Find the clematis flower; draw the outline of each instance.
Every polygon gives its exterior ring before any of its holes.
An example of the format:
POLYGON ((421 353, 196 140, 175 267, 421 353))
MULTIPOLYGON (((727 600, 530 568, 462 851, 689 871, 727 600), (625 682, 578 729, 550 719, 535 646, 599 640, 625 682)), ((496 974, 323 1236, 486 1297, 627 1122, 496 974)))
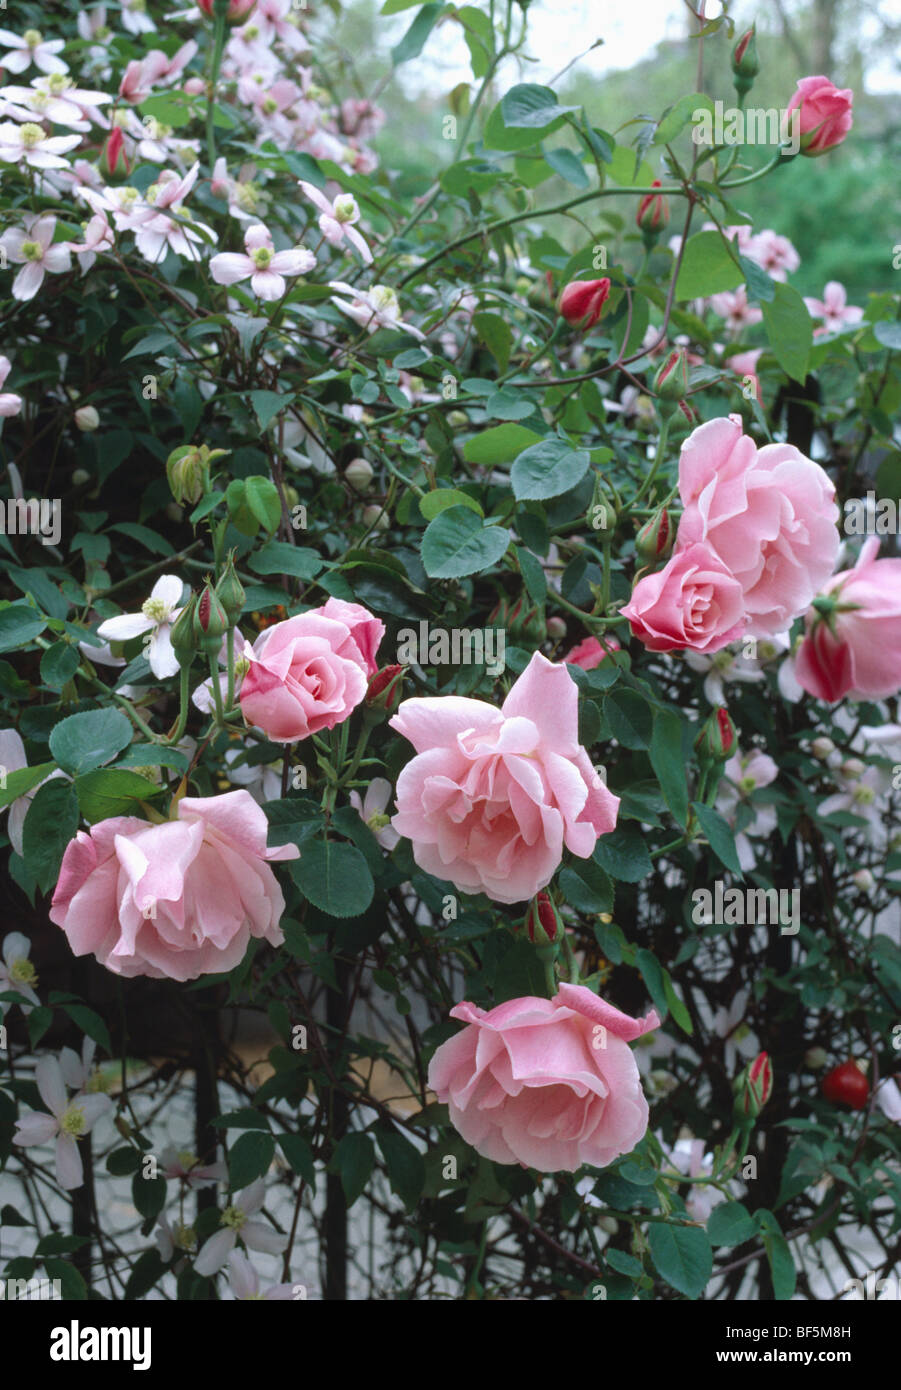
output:
POLYGON ((420 330, 401 320, 399 302, 393 288, 381 285, 374 285, 367 292, 344 282, 329 282, 329 288, 351 297, 350 303, 336 297, 334 301, 337 307, 371 333, 382 327, 401 330, 422 341, 426 338, 420 330))
POLYGON ((236 1300, 247 1300, 282 1301, 293 1300, 294 1286, 289 1283, 273 1285, 261 1293, 259 1275, 245 1255, 234 1249, 228 1259, 231 1289, 236 1300))
MULTIPOLYGON (((4 775, 26 768, 27 764, 23 741, 15 729, 0 730, 0 768, 4 775)), ((21 857, 23 850, 22 838, 24 821, 33 798, 39 788, 45 782, 41 782, 26 793, 14 800, 8 808, 9 814, 7 832, 14 851, 21 857)), ((44 781, 66 776, 60 769, 55 769, 44 781)))
POLYGON ((81 262, 82 275, 86 274, 96 260, 97 253, 112 249, 114 244, 114 234, 105 211, 98 211, 83 226, 85 239, 83 243, 70 242, 66 244, 71 252, 78 256, 81 262))
POLYGON ((751 794, 757 789, 770 785, 778 776, 778 768, 773 759, 761 750, 754 749, 745 754, 737 752, 723 765, 723 778, 718 788, 716 808, 735 832, 739 807, 746 806, 751 807, 752 819, 735 837, 736 852, 743 871, 748 872, 755 868, 756 854, 748 836, 766 838, 777 828, 778 819, 775 807, 771 805, 761 805, 750 801, 751 794))
MULTIPOLYGON (((0 994, 8 991, 17 993, 31 1001, 30 1005, 21 1005, 23 1013, 29 1013, 31 1006, 40 1006, 40 1001, 33 987, 37 982, 37 974, 29 956, 31 942, 22 933, 12 932, 5 937, 2 944, 2 962, 0 962, 0 994)), ((4 1018, 13 1001, 0 1001, 0 1019, 4 1018)))
POLYGON ((385 778, 375 777, 366 790, 365 797, 361 798, 358 791, 352 790, 349 795, 350 803, 373 833, 379 844, 388 851, 393 850, 400 840, 400 836, 391 825, 391 818, 387 810, 392 792, 391 784, 385 778))
POLYGON ((806 297, 804 302, 811 316, 823 320, 822 324, 814 330, 816 336, 829 332, 838 332, 845 326, 859 323, 863 316, 863 308, 847 304, 847 296, 845 288, 840 282, 830 281, 825 286, 822 300, 806 297))
POLYGON ((97 636, 111 641, 122 642, 146 633, 152 633, 149 643, 145 645, 151 670, 158 678, 163 679, 178 674, 179 664, 171 643, 171 628, 181 612, 180 604, 183 586, 181 579, 171 575, 163 575, 157 581, 139 613, 124 614, 105 620, 97 629, 97 636))
POLYGON ((55 73, 32 79, 30 87, 10 86, 0 89, 0 97, 14 104, 8 114, 26 121, 46 119, 79 130, 88 130, 91 124, 85 117, 85 108, 95 108, 108 103, 113 99, 110 95, 101 91, 79 88, 67 74, 55 73))
POLYGON ((771 278, 784 282, 787 277, 787 273, 795 271, 800 266, 800 258, 796 249, 787 237, 781 236, 769 228, 750 238, 746 245, 745 254, 768 273, 771 278))
POLYGON ((355 247, 366 264, 372 263, 372 254, 366 242, 353 225, 359 220, 360 212, 355 199, 350 194, 340 194, 333 200, 329 200, 315 185, 301 180, 298 185, 320 211, 319 226, 323 235, 330 245, 337 246, 347 240, 355 247))
POLYGON ((51 215, 26 217, 23 228, 10 228, 0 236, 0 245, 5 249, 9 260, 24 267, 14 278, 11 291, 13 298, 23 301, 31 300, 40 288, 46 273, 62 273, 70 269, 72 259, 66 243, 52 245, 57 219, 51 215))
POLYGON ((204 1277, 210 1277, 223 1268, 235 1248, 239 1237, 248 1249, 275 1254, 282 1254, 288 1243, 288 1238, 252 1217, 264 1205, 265 1185, 263 1179, 259 1178, 242 1192, 220 1215, 221 1229, 208 1239, 195 1262, 195 1272, 204 1277))
POLYGON ((94 1066, 94 1058, 96 1050, 96 1042, 91 1038, 84 1036, 80 1055, 71 1048, 65 1046, 60 1053, 60 1065, 65 1081, 70 1089, 80 1092, 95 1092, 104 1090, 99 1072, 94 1066))
POLYGON ((121 16, 123 26, 129 33, 136 35, 156 31, 156 25, 146 12, 147 8, 146 0, 120 0, 121 16))
MULTIPOLYGON (((18 394, 0 392, 0 418, 8 418, 21 413, 23 401, 18 394)), ((11 363, 5 355, 0 355, 0 388, 2 388, 11 369, 11 363)))
POLYGON ((9 163, 24 163, 31 167, 42 169, 67 167, 68 162, 62 156, 81 142, 81 135, 59 136, 49 137, 41 126, 29 120, 25 124, 17 125, 11 122, 0 123, 0 160, 9 163))
POLYGON ((11 50, 7 52, 0 52, 0 67, 11 73, 22 73, 33 63, 44 73, 64 73, 68 71, 68 65, 56 56, 65 46, 65 41, 61 39, 45 41, 39 31, 32 29, 28 30, 20 37, 5 29, 0 29, 0 48, 11 50))
POLYGON ((91 1131, 96 1122, 112 1105, 110 1097, 100 1094, 79 1094, 68 1101, 64 1075, 59 1061, 52 1057, 43 1057, 37 1064, 35 1078, 40 1095, 50 1114, 32 1111, 18 1121, 13 1141, 23 1147, 44 1144, 56 1137, 56 1175, 61 1188, 68 1191, 81 1187, 83 1182, 83 1165, 77 1141, 91 1131))
POLYGON ((179 1180, 189 1187, 196 1187, 228 1181, 228 1166, 222 1161, 204 1165, 191 1150, 177 1150, 171 1145, 165 1148, 160 1155, 161 1175, 168 1179, 179 1180))
POLYGON ((748 303, 745 285, 740 285, 735 290, 713 294, 710 298, 710 304, 716 314, 725 319, 728 330, 737 336, 743 328, 759 323, 762 319, 762 310, 748 303))
POLYGON ((293 277, 308 272, 316 263, 315 254, 301 247, 276 252, 268 229, 260 224, 254 224, 244 233, 245 254, 223 253, 214 256, 210 262, 210 271, 217 284, 232 285, 250 277, 253 292, 263 301, 274 301, 282 297, 287 289, 285 275, 293 277))
MULTIPOLYGON (((239 694, 242 681, 250 667, 253 656, 253 646, 237 632, 234 648, 235 676, 234 680, 235 698, 239 694)), ((203 681, 192 694, 192 703, 204 713, 211 713, 215 708, 212 686, 212 677, 203 681)), ((227 668, 227 644, 224 638, 218 657, 219 665, 227 668)), ((223 702, 227 695, 227 670, 220 674, 220 690, 223 702)), ((230 781, 240 782, 239 777, 231 777, 230 781)))

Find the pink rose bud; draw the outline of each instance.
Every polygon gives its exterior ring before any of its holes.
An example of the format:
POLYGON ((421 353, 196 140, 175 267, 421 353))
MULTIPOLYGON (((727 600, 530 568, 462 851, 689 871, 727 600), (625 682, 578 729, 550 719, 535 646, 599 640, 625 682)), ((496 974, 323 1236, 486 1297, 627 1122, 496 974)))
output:
POLYGON ((561 293, 558 305, 558 310, 562 317, 571 325, 585 331, 591 328, 600 318, 611 288, 611 280, 605 277, 599 280, 570 282, 561 293))
POLYGON ((98 168, 101 174, 110 181, 118 181, 127 178, 130 168, 124 152, 124 135, 122 129, 116 125, 102 147, 98 168))
POLYGON ((402 665, 393 664, 384 667, 378 671, 369 679, 365 701, 369 708, 383 711, 390 714, 396 710, 400 702, 405 669, 402 665))
POLYGON ((800 153, 810 158, 822 155, 844 141, 853 124, 852 116, 853 94, 852 89, 838 89, 824 76, 810 76, 798 80, 797 89, 788 106, 786 116, 787 123, 793 121, 792 112, 798 108, 800 112, 800 153))
POLYGON ((193 620, 194 633, 198 646, 209 655, 216 656, 221 648, 221 641, 229 626, 227 615, 220 600, 207 582, 198 601, 193 620))
MULTIPOLYGON (((646 235, 651 233, 654 240, 668 223, 670 215, 668 201, 663 194, 646 194, 640 201, 636 216, 636 224, 646 235)), ((661 181, 654 179, 651 186, 657 188, 661 187, 661 181)))
POLYGON ((728 760, 735 750, 737 739, 736 730, 725 708, 717 707, 705 722, 695 742, 695 748, 700 758, 720 762, 728 760))
POLYGON ((682 348, 677 348, 668 353, 655 376, 655 392, 662 400, 676 404, 685 398, 689 389, 689 367, 686 351, 682 348))
POLYGON ((552 959, 557 955, 563 935, 564 927, 556 907, 546 891, 540 891, 530 902, 523 925, 530 941, 539 948, 552 948, 548 953, 552 959))
POLYGON ((664 507, 648 520, 637 533, 635 547, 637 554, 643 559, 650 562, 665 558, 672 549, 674 538, 674 530, 668 510, 664 507))
MULTIPOLYGON (((255 8, 256 0, 229 0, 226 16, 227 23, 234 24, 242 22, 251 12, 255 8)), ((198 7, 207 18, 214 18, 216 7, 215 0, 197 0, 198 7)))
POLYGON ((773 1070, 768 1054, 762 1051, 742 1072, 734 1083, 735 1105, 734 1110, 735 1118, 740 1121, 756 1118, 770 1097, 773 1085, 773 1070))
POLYGON ((740 38, 732 51, 731 63, 736 89, 740 95, 744 95, 751 87, 760 70, 760 63, 756 48, 755 27, 753 24, 740 38))

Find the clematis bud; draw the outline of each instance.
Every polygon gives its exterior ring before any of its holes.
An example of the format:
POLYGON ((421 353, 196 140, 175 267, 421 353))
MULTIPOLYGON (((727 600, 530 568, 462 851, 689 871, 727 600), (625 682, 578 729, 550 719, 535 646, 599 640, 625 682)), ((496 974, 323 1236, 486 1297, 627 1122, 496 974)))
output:
POLYGON ((229 626, 228 618, 221 602, 208 582, 205 586, 197 603, 193 619, 193 630, 196 643, 207 655, 215 657, 220 650, 222 638, 229 626))
POLYGON ((212 461, 227 454, 229 450, 215 449, 211 450, 205 445, 198 446, 184 445, 171 452, 167 460, 166 469, 170 487, 176 502, 194 504, 208 491, 210 479, 210 465, 212 461))
POLYGON ((749 91, 760 70, 760 63, 756 48, 755 27, 753 24, 739 39, 732 50, 731 63, 734 79, 734 84, 739 95, 743 96, 749 91))
POLYGON ((364 508, 361 517, 363 524, 367 529, 386 530, 390 528, 390 519, 383 507, 377 504, 371 504, 364 508))
POLYGON ((600 318, 611 288, 611 280, 605 277, 599 280, 570 282, 562 291, 558 304, 558 312, 571 325, 585 331, 591 328, 600 318))
POLYGON ((668 511, 664 506, 640 528, 636 536, 635 547, 637 554, 644 560, 651 562, 661 559, 668 555, 672 548, 674 540, 674 531, 668 511))
POLYGON ((555 904, 545 891, 540 891, 530 902, 523 925, 525 931, 530 941, 539 948, 546 948, 548 956, 553 959, 558 952, 562 939, 564 927, 555 904))
POLYGON ((98 428, 100 421, 99 413, 94 406, 84 406, 77 409, 74 416, 75 423, 78 429, 83 432, 93 432, 98 428))
POLYGON ((546 625, 547 635, 550 639, 558 640, 566 636, 567 628, 565 621, 557 615, 553 615, 547 619, 546 625))
POLYGON ((734 1113, 736 1119, 740 1122, 756 1118, 771 1095, 773 1084, 773 1070, 768 1054, 762 1051, 754 1060, 747 1065, 733 1084, 735 1098, 734 1113))
POLYGON ((225 612, 229 627, 233 626, 238 620, 243 612, 246 595, 235 570, 234 561, 235 551, 230 551, 223 572, 216 587, 215 592, 225 612))
POLYGON ((862 892, 867 893, 871 892, 875 885, 875 880, 871 871, 866 868, 861 868, 854 873, 852 877, 855 884, 862 892))
POLYGON ((831 738, 827 736, 819 736, 812 741, 811 750, 813 754, 818 760, 825 761, 830 755, 836 751, 836 746, 831 738))
POLYGON ((700 758, 718 763, 727 761, 735 750, 737 739, 736 730, 728 713, 724 707, 717 707, 704 723, 694 745, 700 758))
MULTIPOLYGON (((641 199, 636 215, 636 224, 642 232, 646 245, 650 247, 655 243, 660 233, 668 223, 670 215, 668 201, 664 195, 648 193, 641 199)), ((662 186, 660 180, 654 179, 651 186, 657 188, 662 186)))
POLYGON ((805 1052, 804 1059, 805 1065, 812 1070, 818 1070, 825 1066, 828 1059, 828 1054, 821 1046, 813 1046, 805 1052))
POLYGON ((367 707, 385 712, 392 715, 401 701, 402 685, 405 674, 405 667, 399 664, 392 664, 379 669, 369 680, 365 700, 367 707))
POLYGON ((188 601, 183 607, 176 621, 170 629, 170 641, 181 668, 188 667, 192 664, 197 647, 194 625, 194 613, 197 601, 193 592, 188 601))
POLYGON ((345 469, 345 477, 348 483, 356 490, 361 492, 366 490, 373 476, 374 471, 371 464, 364 458, 360 457, 352 460, 345 469))

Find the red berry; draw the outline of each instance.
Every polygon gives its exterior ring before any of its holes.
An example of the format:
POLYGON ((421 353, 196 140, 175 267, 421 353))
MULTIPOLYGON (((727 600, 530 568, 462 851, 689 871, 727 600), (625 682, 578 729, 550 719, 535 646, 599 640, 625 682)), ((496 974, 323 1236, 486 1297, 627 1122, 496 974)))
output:
POLYGON ((845 1105, 852 1109, 860 1110, 866 1107, 869 1095, 869 1082, 855 1061, 847 1061, 836 1066, 827 1074, 822 1083, 822 1091, 825 1098, 831 1103, 845 1105))

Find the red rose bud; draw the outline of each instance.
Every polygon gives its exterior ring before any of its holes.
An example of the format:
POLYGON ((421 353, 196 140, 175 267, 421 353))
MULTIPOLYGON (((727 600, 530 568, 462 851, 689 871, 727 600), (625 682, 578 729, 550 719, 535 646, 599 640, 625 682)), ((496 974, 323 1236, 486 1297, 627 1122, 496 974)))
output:
POLYGON ((860 1111, 866 1107, 869 1096, 869 1084, 861 1064, 852 1059, 834 1067, 822 1081, 822 1092, 826 1100, 833 1104, 839 1104, 860 1111))
POLYGON ((552 948, 552 956, 556 955, 561 943, 564 927, 556 907, 546 891, 541 891, 530 902, 523 925, 530 941, 539 948, 552 948))
MULTIPOLYGON (((255 8, 256 0, 229 0, 228 8, 226 14, 227 23, 234 24, 241 23, 255 8)), ((210 18, 214 17, 216 5, 214 0, 197 0, 198 7, 204 15, 210 18)))
POLYGON ((736 730, 725 708, 719 706, 706 720, 695 742, 695 748, 700 758, 720 762, 726 761, 735 751, 737 740, 736 730))
POLYGON ((193 630, 197 644, 207 655, 216 657, 221 647, 222 639, 229 626, 227 615, 220 600, 207 582, 198 601, 193 618, 193 630))
POLYGON ((98 169, 105 179, 113 182, 120 181, 126 178, 130 171, 130 166, 124 151, 124 134, 121 127, 115 126, 102 147, 98 169))
POLYGON ((668 510, 664 507, 646 522, 637 533, 635 544, 637 554, 644 560, 652 562, 663 558, 670 553, 674 540, 674 530, 668 510))
POLYGON ((773 1084, 773 1069, 767 1053, 762 1052, 745 1068, 736 1080, 733 1087, 735 1096, 734 1115, 739 1121, 753 1119, 757 1117, 771 1095, 773 1084))
POLYGON ((760 70, 760 63, 756 48, 755 28, 753 24, 738 40, 732 52, 731 63, 736 89, 740 95, 744 95, 751 87, 760 70))
MULTIPOLYGON (((646 194, 640 201, 636 217, 636 224, 643 233, 653 241, 669 222, 670 215, 668 201, 663 194, 646 194)), ((656 188, 661 187, 661 181, 655 179, 651 186, 656 188)))
POLYGON ((365 702, 368 707, 391 713, 395 711, 400 701, 405 668, 398 664, 391 664, 377 671, 369 680, 365 702))
POLYGON ((571 325, 585 331, 591 328, 600 318, 611 288, 611 280, 606 277, 598 280, 570 282, 561 293, 558 305, 559 314, 571 325))
POLYGON ((683 400, 688 393, 689 387, 689 366, 686 352, 682 347, 669 352, 657 372, 655 379, 655 392, 659 399, 676 404, 683 400))

